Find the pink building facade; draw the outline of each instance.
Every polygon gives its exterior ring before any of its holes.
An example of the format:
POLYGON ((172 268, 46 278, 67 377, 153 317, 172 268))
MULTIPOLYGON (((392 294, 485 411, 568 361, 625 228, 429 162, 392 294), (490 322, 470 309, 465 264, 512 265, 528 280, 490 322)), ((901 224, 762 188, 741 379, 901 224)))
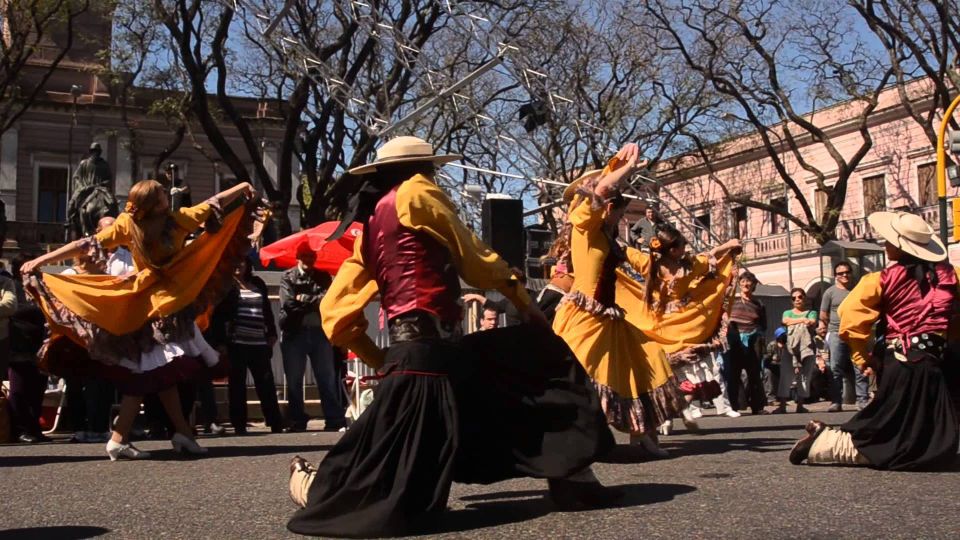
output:
MULTIPOLYGON (((860 273, 877 269, 885 263, 881 256, 865 253, 878 244, 865 217, 876 210, 906 210, 920 214, 936 229, 940 229, 935 177, 936 151, 920 127, 900 104, 895 89, 881 95, 880 104, 869 118, 869 128, 874 144, 849 179, 836 237, 838 242, 826 249, 788 220, 768 211, 732 204, 725 196, 721 182, 729 189, 731 195, 785 207, 794 215, 803 217, 800 201, 786 187, 756 135, 747 135, 724 143, 714 163, 714 175, 709 174, 698 160, 688 159, 677 169, 660 175, 659 200, 666 220, 675 223, 687 237, 700 236, 705 245, 716 243, 705 231, 709 228, 721 241, 738 236, 744 243, 744 266, 756 274, 762 283, 786 288, 801 287, 814 297, 832 280, 832 265, 842 257, 850 258, 860 273)), ((826 130, 837 149, 846 158, 852 156, 862 144, 862 138, 850 116, 858 105, 847 103, 811 114, 816 125, 826 130)), ((792 155, 783 153, 788 171, 801 187, 804 197, 817 216, 821 215, 826 202, 825 194, 819 192, 813 174, 803 170, 792 155)), ((800 147, 804 159, 826 175, 828 186, 837 181, 837 165, 822 146, 808 141, 800 147)), ((960 246, 950 241, 950 258, 955 263, 960 262, 960 246)), ((948 205, 960 192, 948 184, 948 205)), ((947 221, 952 228, 952 215, 947 221)))

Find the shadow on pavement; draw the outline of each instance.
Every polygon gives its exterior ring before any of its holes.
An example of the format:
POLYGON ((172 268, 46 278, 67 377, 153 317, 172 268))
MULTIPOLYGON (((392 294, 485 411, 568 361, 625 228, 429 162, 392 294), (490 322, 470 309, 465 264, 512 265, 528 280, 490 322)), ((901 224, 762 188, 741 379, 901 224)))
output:
MULTIPOLYGON (((667 459, 689 455, 720 454, 735 451, 743 451, 763 453, 770 452, 786 452, 797 439, 792 437, 778 438, 692 438, 680 440, 665 438, 660 438, 660 445, 671 454, 667 459)), ((626 464, 648 462, 657 460, 640 447, 626 444, 619 444, 608 453, 596 461, 601 463, 618 464, 626 464)))
POLYGON ((195 456, 177 453, 171 448, 156 450, 150 450, 151 456, 151 461, 175 461, 187 459, 201 459, 205 460, 223 458, 268 456, 282 454, 299 454, 308 458, 318 452, 326 452, 333 448, 333 444, 314 445, 304 444, 296 445, 271 445, 249 446, 242 445, 232 446, 207 446, 209 452, 202 456, 195 456))
MULTIPOLYGON (((176 461, 192 459, 210 459, 244 457, 255 457, 285 454, 298 454, 309 458, 319 452, 325 452, 333 448, 333 444, 317 445, 303 445, 225 446, 208 446, 208 454, 201 456, 182 455, 174 452, 172 448, 154 449, 149 449, 151 456, 147 461, 176 461)), ((44 455, 0 456, 0 469, 7 467, 19 467, 40 466, 61 463, 73 463, 109 460, 105 453, 94 455, 44 455)))
MULTIPOLYGON (((547 490, 527 490, 465 496, 460 500, 473 501, 464 509, 445 512, 437 522, 418 532, 422 534, 435 534, 455 532, 465 532, 480 528, 493 527, 539 518, 555 511, 556 507, 549 499, 547 490)), ((677 496, 695 491, 696 487, 680 484, 630 484, 616 486, 624 490, 624 498, 613 507, 619 508, 652 504, 669 501, 677 496)))
POLYGON ((75 463, 93 461, 100 461, 108 459, 104 453, 103 455, 91 456, 41 455, 5 456, 0 456, 0 469, 7 467, 18 467, 41 466, 50 464, 65 463, 75 463))
POLYGON ((77 540, 97 537, 109 533, 109 529, 91 526, 49 526, 47 527, 41 527, 0 530, 0 540, 31 539, 60 540, 77 540))
POLYGON ((671 444, 662 444, 672 456, 719 454, 736 451, 743 451, 760 453, 783 452, 785 461, 789 450, 800 436, 796 437, 768 438, 735 438, 713 439, 688 439, 671 444))
MULTIPOLYGON (((678 427, 675 431, 675 435, 707 436, 717 434, 739 433, 744 434, 757 432, 780 431, 792 432, 793 431, 803 431, 807 419, 803 419, 801 423, 795 425, 791 424, 787 424, 768 426, 743 426, 721 427, 714 428, 700 424, 701 429, 697 432, 692 432, 683 427, 682 421, 675 421, 678 427)), ((661 438, 661 442, 670 441, 669 437, 665 438, 661 438)))

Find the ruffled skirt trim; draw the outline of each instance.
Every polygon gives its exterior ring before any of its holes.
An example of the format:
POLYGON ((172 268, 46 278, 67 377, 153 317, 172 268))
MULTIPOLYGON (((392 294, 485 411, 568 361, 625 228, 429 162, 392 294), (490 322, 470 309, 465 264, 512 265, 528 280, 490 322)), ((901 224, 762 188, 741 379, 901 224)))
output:
POLYGON ((600 397, 601 405, 609 425, 621 432, 630 433, 640 433, 653 432, 666 421, 679 416, 680 412, 687 406, 676 377, 670 377, 665 384, 635 398, 625 398, 609 387, 591 380, 600 397))
MULTIPOLYGON (((237 209, 244 213, 225 248, 200 293, 188 306, 169 316, 146 319, 137 331, 122 335, 115 335, 76 314, 63 304, 47 287, 43 280, 33 276, 29 279, 28 290, 39 302, 51 326, 51 335, 45 342, 38 355, 40 366, 46 372, 58 375, 86 370, 81 367, 68 366, 76 359, 56 353, 63 348, 54 346, 55 341, 66 339, 85 349, 89 354, 86 359, 134 373, 152 372, 178 357, 202 357, 205 364, 215 363, 216 354, 203 338, 196 322, 197 315, 203 313, 220 301, 231 285, 236 265, 251 250, 249 236, 254 220, 253 214, 245 209, 237 209)), ((208 222, 207 231, 211 231, 216 225, 208 222)), ((97 246, 91 246, 91 251, 97 251, 97 246)), ((125 279, 136 279, 132 275, 125 279)))

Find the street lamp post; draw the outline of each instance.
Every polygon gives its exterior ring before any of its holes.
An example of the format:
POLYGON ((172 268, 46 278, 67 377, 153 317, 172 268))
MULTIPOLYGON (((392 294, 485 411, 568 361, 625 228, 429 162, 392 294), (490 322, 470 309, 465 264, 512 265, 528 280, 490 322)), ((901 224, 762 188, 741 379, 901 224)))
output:
MULTIPOLYGON (((71 241, 70 234, 70 226, 67 214, 70 201, 72 194, 72 184, 73 162, 72 163, 73 135, 74 129, 77 124, 77 102, 82 93, 82 87, 75 84, 71 86, 72 106, 71 120, 68 130, 68 168, 66 182, 65 221, 65 242, 71 241)), ((58 209, 59 203, 55 202, 58 209)))
POLYGON ((946 132, 949 121, 954 111, 960 103, 960 94, 952 102, 944 113, 943 120, 938 131, 936 175, 937 181, 940 230, 941 239, 946 246, 948 240, 947 214, 946 193, 946 160, 945 137, 946 132))

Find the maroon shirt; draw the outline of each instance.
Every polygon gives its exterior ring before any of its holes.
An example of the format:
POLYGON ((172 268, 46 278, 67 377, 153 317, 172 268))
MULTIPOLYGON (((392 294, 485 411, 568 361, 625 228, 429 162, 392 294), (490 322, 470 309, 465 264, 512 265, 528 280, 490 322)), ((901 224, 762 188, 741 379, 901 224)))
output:
POLYGON ((381 295, 382 308, 388 320, 415 310, 424 311, 436 316, 442 323, 454 323, 462 320, 462 309, 459 303, 460 293, 459 277, 448 249, 425 233, 406 228, 400 223, 396 206, 396 197, 400 184, 394 188, 377 203, 374 213, 367 222, 363 236, 363 258, 371 267, 381 295))
POLYGON ((905 341, 909 341, 910 337, 926 332, 946 333, 952 315, 957 311, 958 285, 956 273, 953 266, 946 262, 940 262, 935 267, 938 284, 934 287, 930 287, 926 294, 922 292, 918 281, 908 274, 906 267, 897 263, 884 269, 880 276, 882 308, 887 325, 887 337, 899 337, 905 341))

